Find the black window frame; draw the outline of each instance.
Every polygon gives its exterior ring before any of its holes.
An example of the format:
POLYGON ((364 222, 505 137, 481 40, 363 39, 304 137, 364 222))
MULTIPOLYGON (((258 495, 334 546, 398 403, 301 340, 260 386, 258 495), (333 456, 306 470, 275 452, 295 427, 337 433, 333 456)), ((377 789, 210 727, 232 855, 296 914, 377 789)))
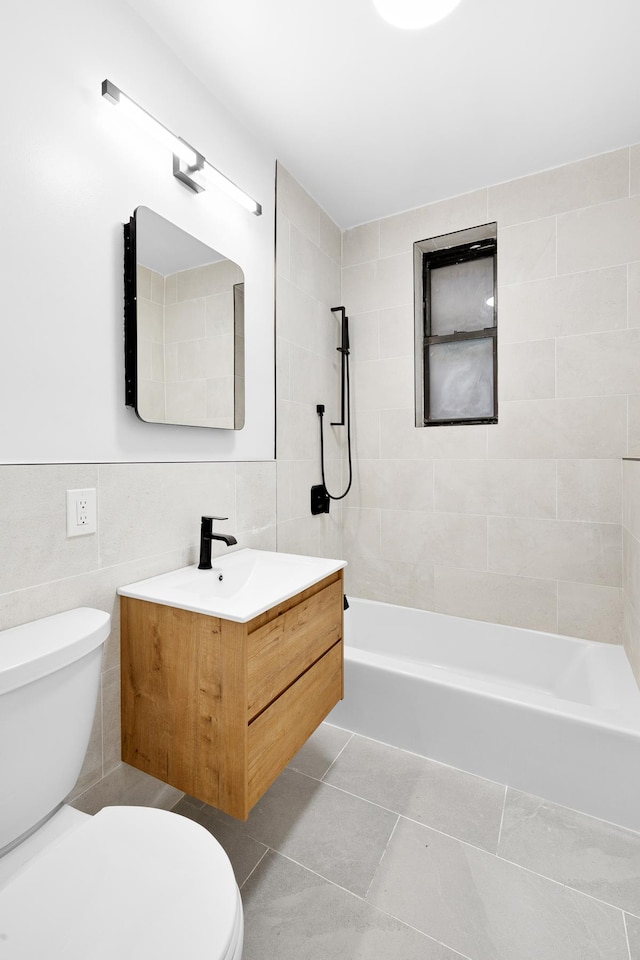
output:
POLYGON ((415 243, 416 302, 416 426, 427 426, 493 424, 498 423, 497 309, 497 239, 495 224, 458 232, 458 239, 467 234, 473 237, 465 242, 446 245, 456 234, 415 243), (487 417, 434 419, 430 417, 429 346, 435 344, 490 338, 493 342, 493 414, 487 417), (493 264, 493 326, 475 330, 455 330, 452 334, 432 335, 430 311, 431 276, 432 270, 464 262, 490 258, 493 264), (489 228, 494 228, 489 236, 482 236, 489 228), (433 248, 439 239, 444 245, 433 248))

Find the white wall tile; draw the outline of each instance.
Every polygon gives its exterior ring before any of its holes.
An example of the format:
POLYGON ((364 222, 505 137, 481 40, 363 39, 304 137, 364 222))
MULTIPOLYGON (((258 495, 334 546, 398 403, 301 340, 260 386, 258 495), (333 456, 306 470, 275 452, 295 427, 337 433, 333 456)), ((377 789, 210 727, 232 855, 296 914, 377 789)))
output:
POLYGON ((487 210, 487 191, 482 189, 401 213, 380 220, 380 256, 385 257, 410 252, 415 242, 483 224, 488 221, 487 210))
POLYGON ((383 409, 379 411, 380 419, 380 457, 392 459, 396 458, 403 459, 421 458, 432 459, 456 459, 485 458, 487 454, 487 427, 483 425, 468 425, 433 427, 415 427, 413 408, 403 409, 383 409))
POLYGON ((343 239, 343 267, 351 266, 356 264, 379 259, 380 255, 380 221, 375 221, 346 230, 343 239))
POLYGON ((492 187, 488 190, 489 220, 498 220, 501 226, 533 220, 627 196, 629 189, 629 152, 626 148, 586 159, 492 187))
POLYGON ((558 274, 571 273, 640 260, 640 194, 629 198, 613 201, 558 216, 558 274))
POLYGON ((622 463, 623 479, 623 521, 625 529, 640 542, 640 461, 633 461, 627 460, 622 463))
POLYGON ((557 396, 562 397, 608 396, 633 393, 637 387, 640 364, 640 327, 625 330, 558 338, 556 355, 557 361, 557 396))
POLYGON ((354 403, 360 411, 390 409, 411 409, 413 405, 413 375, 414 365, 411 356, 352 363, 351 373, 354 403))
POLYGON ((561 520, 570 520, 612 523, 620 524, 622 516, 622 473, 620 460, 558 460, 557 517, 561 520))
POLYGON ((610 643, 622 643, 622 621, 623 593, 622 588, 590 584, 565 582, 561 581, 558 585, 558 632, 563 635, 574 636, 584 639, 610 643))
POLYGON ((371 508, 394 509, 400 507, 405 510, 433 511, 433 465, 431 461, 423 460, 375 460, 359 460, 354 472, 354 487, 350 497, 350 506, 361 508, 371 508))
POLYGON ((499 459, 520 458, 570 458, 600 458, 611 459, 624 455, 626 447, 626 432, 627 404, 626 397, 604 397, 598 398, 563 399, 503 402, 499 409, 499 424, 490 426, 488 437, 488 456, 499 459))
POLYGON ((640 327, 640 261, 636 261, 628 264, 628 323, 629 327, 640 327))
POLYGON ((556 518, 556 460, 438 460, 434 462, 434 489, 435 507, 437 511, 520 517, 556 518))
POLYGON ((621 329, 627 326, 627 295, 626 266, 608 268, 501 287, 498 298, 498 329, 500 342, 522 342, 553 337, 621 329))
POLYGON ((338 305, 340 298, 340 266, 292 225, 290 240, 290 276, 292 283, 316 299, 323 302, 338 305))
POLYGON ((499 337, 498 346, 498 400, 531 400, 553 398, 555 393, 556 340, 539 340, 523 343, 501 343, 499 337))
POLYGON ((554 580, 531 579, 520 576, 509 576, 436 565, 434 582, 435 600, 434 609, 439 612, 468 618, 544 631, 557 632, 557 586, 554 580))
POLYGON ((583 523, 563 521, 490 517, 488 531, 488 562, 490 571, 516 576, 551 579, 616 586, 620 586, 622 581, 622 555, 621 528, 618 524, 583 523))
POLYGON ((552 217, 498 229, 498 281, 500 285, 529 281, 556 276, 556 218, 552 217))
POLYGON ((382 510, 381 515, 381 555, 389 559, 421 564, 432 562, 480 570, 487 570, 487 521, 486 517, 447 513, 433 513, 405 510, 382 510))
POLYGON ((277 163, 277 206, 279 215, 287 220, 308 239, 314 244, 319 244, 319 229, 320 209, 316 203, 298 182, 291 175, 282 164, 277 163))
POLYGON ((35 584, 74 576, 98 567, 100 560, 100 540, 104 525, 103 519, 105 507, 104 498, 98 490, 98 533, 67 539, 66 532, 66 491, 70 489, 98 487, 98 468, 94 465, 62 465, 5 465, 0 468, 0 524, 2 547, 0 554, 0 592, 5 593, 35 584))
POLYGON ((381 310, 379 314, 379 345, 381 358, 388 358, 405 356, 413 358, 414 350, 414 313, 412 303, 404 306, 400 306, 381 310))
POLYGON ((434 609, 434 578, 433 565, 426 563, 418 565, 406 562, 372 557, 358 557, 350 560, 345 572, 345 589, 347 594, 355 597, 402 605, 414 608, 430 610, 434 609))
POLYGON ((631 195, 640 194, 640 145, 635 145, 630 148, 630 191, 631 195))

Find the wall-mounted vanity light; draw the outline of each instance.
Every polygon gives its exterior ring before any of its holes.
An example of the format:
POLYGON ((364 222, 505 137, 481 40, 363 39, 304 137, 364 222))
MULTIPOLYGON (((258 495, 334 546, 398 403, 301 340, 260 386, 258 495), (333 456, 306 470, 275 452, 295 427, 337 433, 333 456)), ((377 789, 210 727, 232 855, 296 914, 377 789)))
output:
POLYGON ((262 213, 262 206, 207 161, 203 155, 181 138, 175 135, 110 81, 106 78, 102 84, 102 96, 128 113, 138 125, 144 128, 173 152, 173 174, 183 183, 196 192, 202 192, 208 182, 222 190, 252 213, 258 216, 262 213))

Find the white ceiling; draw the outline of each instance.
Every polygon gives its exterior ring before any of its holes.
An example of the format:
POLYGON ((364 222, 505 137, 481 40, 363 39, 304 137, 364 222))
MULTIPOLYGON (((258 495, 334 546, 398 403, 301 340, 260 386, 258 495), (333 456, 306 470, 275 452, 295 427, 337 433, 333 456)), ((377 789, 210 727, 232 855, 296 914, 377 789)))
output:
POLYGON ((640 141, 640 0, 464 0, 449 18, 426 30, 409 33, 382 23, 369 0, 147 0, 128 0, 223 104, 264 143, 342 228, 640 141))

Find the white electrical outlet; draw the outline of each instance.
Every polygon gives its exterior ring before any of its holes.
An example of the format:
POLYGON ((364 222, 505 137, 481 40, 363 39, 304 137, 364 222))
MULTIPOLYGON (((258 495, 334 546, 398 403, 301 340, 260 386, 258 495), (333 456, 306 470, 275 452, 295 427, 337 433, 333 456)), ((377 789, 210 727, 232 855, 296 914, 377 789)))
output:
POLYGON ((73 537, 91 534, 96 532, 97 526, 96 488, 92 488, 67 490, 67 537, 73 537))

